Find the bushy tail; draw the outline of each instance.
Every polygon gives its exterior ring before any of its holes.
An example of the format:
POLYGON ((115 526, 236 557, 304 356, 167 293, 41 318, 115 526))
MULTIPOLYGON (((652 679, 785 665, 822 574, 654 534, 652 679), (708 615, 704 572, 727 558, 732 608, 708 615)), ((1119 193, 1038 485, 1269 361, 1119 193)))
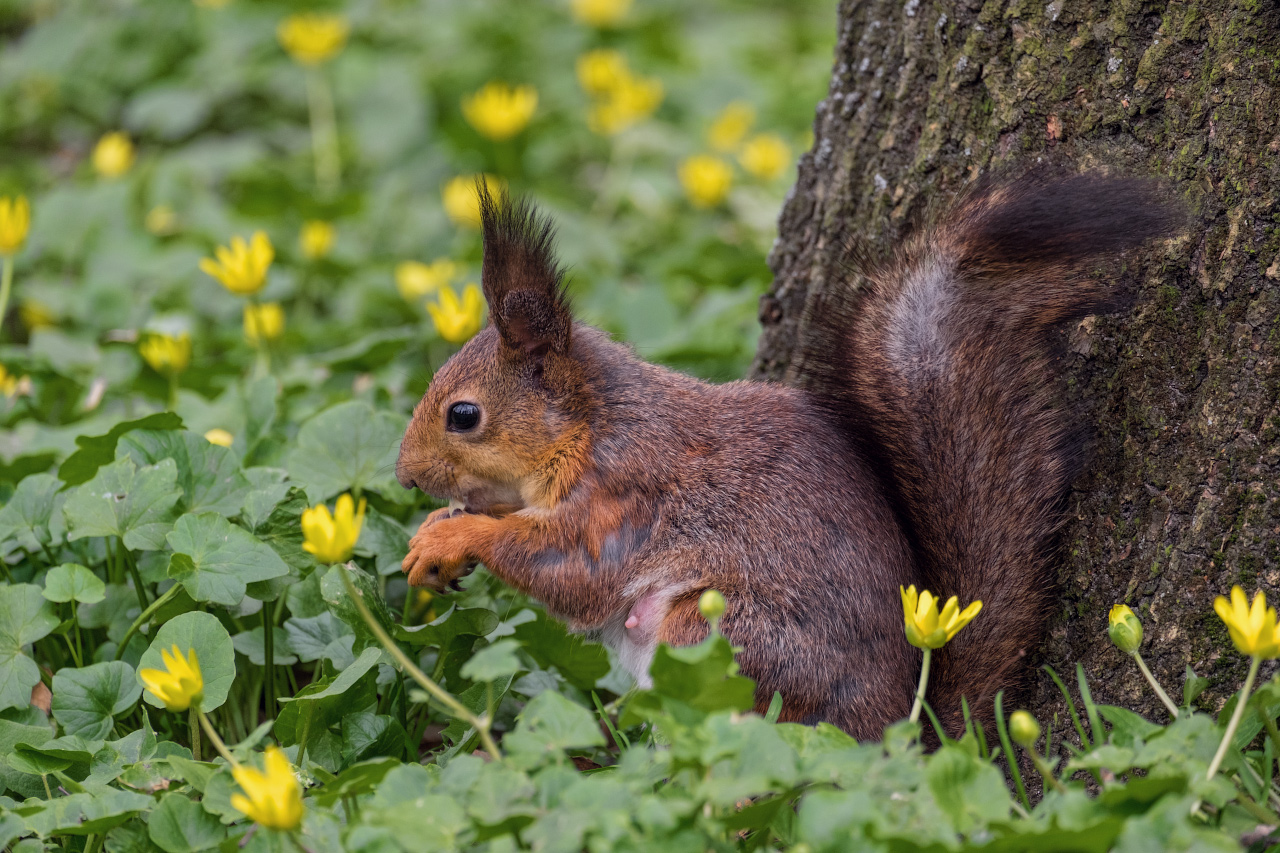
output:
POLYGON ((928 699, 951 732, 961 727, 960 695, 985 719, 997 690, 1019 687, 1029 674, 1023 658, 1039 644, 1056 600, 1056 572, 1049 561, 1069 485, 1082 464, 1082 433, 1058 404, 1049 333, 1057 326, 1105 308, 1111 291, 1081 264, 1174 232, 1182 217, 1154 182, 1083 174, 1066 177, 1028 176, 971 190, 935 227, 906 241, 889 262, 861 267, 865 282, 849 315, 827 311, 827 352, 839 352, 841 363, 817 383, 857 443, 872 457, 917 552, 920 584, 940 596, 984 601, 983 613, 935 656, 928 699))

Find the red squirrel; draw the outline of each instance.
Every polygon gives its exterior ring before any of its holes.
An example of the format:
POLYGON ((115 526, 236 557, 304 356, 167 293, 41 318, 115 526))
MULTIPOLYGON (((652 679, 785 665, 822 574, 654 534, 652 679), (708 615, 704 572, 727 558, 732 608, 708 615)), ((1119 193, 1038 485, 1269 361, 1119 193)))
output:
POLYGON ((719 589, 727 603, 719 628, 738 648, 741 672, 757 681, 757 710, 781 694, 783 721, 830 721, 861 740, 908 714, 922 658, 905 639, 899 589, 908 585, 985 604, 980 616, 936 655, 927 699, 950 731, 961 727, 961 695, 986 720, 995 692, 1026 681, 1025 656, 1039 644, 1055 604, 1056 573, 1050 558, 1070 482, 1082 463, 1080 432, 1056 401, 1051 331, 1106 306, 1111 290, 1082 264, 1172 233, 1179 217, 1153 182, 1081 174, 986 182, 969 191, 933 226, 904 241, 885 262, 870 263, 849 254, 861 281, 847 305, 823 309, 807 346, 808 387, 801 389, 747 380, 713 385, 643 361, 600 330, 573 320, 554 250, 552 225, 529 204, 479 190, 484 245, 482 279, 491 322, 436 372, 405 433, 397 465, 399 482, 455 504, 432 513, 413 537, 403 564, 410 584, 443 591, 480 562, 504 582, 542 602, 552 614, 612 647, 643 686, 656 645, 698 643, 709 630, 696 605, 704 590, 719 589))

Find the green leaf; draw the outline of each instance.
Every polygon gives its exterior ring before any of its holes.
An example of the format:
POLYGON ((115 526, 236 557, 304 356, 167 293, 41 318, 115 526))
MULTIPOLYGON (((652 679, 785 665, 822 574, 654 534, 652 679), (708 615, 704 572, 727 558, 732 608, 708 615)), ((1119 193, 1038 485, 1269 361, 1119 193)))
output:
MULTIPOLYGON (((205 612, 195 611, 179 615, 161 626, 150 646, 141 656, 137 669, 165 669, 159 650, 176 646, 184 655, 190 648, 196 651, 204 682, 202 710, 210 713, 225 702, 236 673, 234 651, 230 636, 217 617, 205 612)), ((163 707, 163 703, 144 691, 143 700, 155 707, 163 707)))
POLYGON ((310 662, 324 658, 342 657, 349 652, 350 641, 354 636, 349 628, 330 612, 326 611, 312 617, 291 617, 285 621, 284 628, 291 648, 301 661, 310 662))
POLYGON ((167 537, 168 544, 175 552, 169 567, 169 576, 182 584, 193 599, 234 607, 244 598, 247 584, 288 575, 288 566, 270 547, 245 530, 211 512, 181 517, 167 537))
POLYGON ((372 489, 390 492, 399 488, 394 479, 394 467, 406 421, 403 417, 386 411, 375 411, 368 403, 351 401, 326 409, 310 419, 300 429, 287 463, 291 478, 305 485, 309 490, 326 497, 346 491, 372 489))
POLYGON ((115 425, 107 434, 99 436, 82 436, 75 438, 79 449, 70 455, 59 468, 58 478, 68 485, 75 486, 87 482, 94 477, 99 468, 112 462, 115 457, 116 446, 120 437, 135 429, 160 430, 182 429, 182 420, 176 414, 165 412, 150 415, 133 421, 125 421, 115 425))
POLYGON ((1185 677, 1183 691, 1183 705, 1189 707, 1209 685, 1209 679, 1198 676, 1188 664, 1185 671, 1185 677))
POLYGON ((513 675, 526 668, 521 662, 515 651, 521 647, 517 641, 510 639, 501 639, 479 651, 461 667, 461 674, 470 681, 493 682, 505 676, 513 675))
POLYGON ((401 563, 408 550, 409 534, 398 522, 370 507, 367 511, 355 553, 361 556, 371 556, 375 558, 375 571, 381 575, 393 575, 401 572, 401 563))
POLYGON ((342 717, 341 725, 343 762, 347 764, 369 757, 375 757, 390 754, 402 754, 405 742, 405 731, 393 717, 369 712, 360 712, 342 717))
POLYGON ((214 512, 225 517, 236 515, 250 489, 250 484, 241 471, 239 461, 231 449, 213 444, 202 436, 185 430, 136 430, 120 438, 117 455, 129 455, 140 466, 156 463, 167 458, 175 460, 178 472, 178 484, 184 491, 186 511, 193 513, 214 512))
MULTIPOLYGON (((261 625, 250 630, 235 634, 232 639, 235 650, 246 656, 250 662, 258 666, 265 666, 265 633, 261 625)), ((296 663, 298 659, 293 653, 289 641, 289 636, 285 629, 273 626, 273 635, 274 643, 273 656, 274 664, 286 666, 296 663)))
POLYGON ((70 530, 69 539, 75 540, 91 536, 121 536, 126 547, 132 550, 157 550, 164 547, 165 536, 170 530, 177 515, 175 506, 183 494, 176 484, 177 470, 174 461, 168 458, 155 465, 139 468, 130 458, 123 458, 116 462, 102 467, 91 480, 73 489, 64 505, 63 512, 70 530))
POLYGON ((43 774, 64 770, 73 765, 87 766, 93 759, 93 755, 104 747, 101 739, 87 740, 76 735, 68 735, 56 739, 34 743, 17 743, 8 758, 10 765, 17 769, 28 773, 43 774))
POLYGON ((1007 819, 1011 809, 1011 798, 1005 785, 1002 773, 993 766, 961 747, 946 745, 929 757, 926 768, 926 778, 929 788, 942 811, 949 817, 956 832, 966 834, 991 822, 1007 819))
POLYGON ((379 758, 354 764, 312 792, 312 797, 320 807, 329 808, 345 797, 361 796, 370 792, 380 783, 391 770, 401 765, 400 760, 393 758, 379 758))
POLYGON ((607 653, 602 645, 585 640, 577 634, 572 634, 559 622, 542 611, 536 611, 536 618, 515 626, 514 635, 538 664, 545 668, 555 667, 569 682, 580 689, 589 690, 595 687, 597 680, 609 672, 610 666, 607 653))
POLYGON ((45 577, 44 597, 49 601, 61 603, 73 601, 90 604, 102 601, 106 594, 106 584, 88 568, 77 564, 63 564, 51 569, 45 577))
POLYGON ((58 626, 59 621, 49 602, 44 599, 41 588, 31 584, 0 585, 0 709, 24 707, 30 703, 32 689, 40 679, 39 667, 24 651, 25 647, 46 636, 58 626))
POLYGON ((95 664, 79 668, 65 668, 57 672, 52 679, 52 715, 67 733, 90 739, 103 739, 111 733, 115 716, 124 714, 134 706, 142 690, 133 668, 122 660, 95 664))
POLYGON ((323 679, 301 690, 293 697, 281 697, 282 708, 276 721, 275 732, 283 745, 292 745, 306 737, 309 754, 313 746, 311 738, 319 736, 348 715, 370 709, 376 701, 376 667, 381 654, 379 650, 370 648, 333 680, 323 679))
POLYGON ((380 592, 377 580, 357 567, 348 568, 342 565, 333 565, 324 575, 321 581, 321 587, 323 598, 334 613, 352 629, 357 638, 354 648, 357 652, 380 645, 347 593, 341 574, 346 572, 365 604, 384 630, 391 636, 395 631, 395 623, 380 592))
POLYGON ((91 793, 75 793, 48 801, 39 811, 24 816, 29 830, 42 837, 47 837, 55 833, 77 835, 101 834, 123 823, 138 813, 149 810, 153 802, 151 797, 143 794, 100 786, 91 793))
POLYGON ((226 836, 226 830, 215 816, 210 814, 184 794, 168 793, 161 800, 158 806, 149 814, 148 829, 151 840, 166 853, 196 853, 218 845, 226 836))
POLYGON ((301 526, 301 514, 309 505, 305 492, 301 489, 289 486, 282 500, 278 499, 268 508, 250 506, 255 496, 265 494, 261 492, 254 492, 245 500, 245 519, 256 537, 267 544, 291 567, 305 574, 313 570, 316 559, 302 548, 304 538, 301 526))
POLYGON ((503 744, 514 753, 546 756, 567 749, 603 746, 605 742, 594 713, 551 690, 544 690, 531 700, 520 715, 516 728, 504 738, 503 744))
POLYGON ((59 492, 63 485, 61 481, 50 475, 42 473, 27 477, 19 483, 14 493, 0 513, 0 542, 15 538, 21 548, 34 553, 51 545, 60 544, 65 532, 65 528, 61 508, 66 498, 65 494, 59 492))
POLYGON ((487 608, 472 608, 460 609, 455 606, 432 622, 426 625, 407 628, 397 625, 395 635, 397 639, 417 645, 427 645, 445 649, 450 645, 456 636, 471 636, 482 637, 491 634, 499 623, 497 614, 487 608))

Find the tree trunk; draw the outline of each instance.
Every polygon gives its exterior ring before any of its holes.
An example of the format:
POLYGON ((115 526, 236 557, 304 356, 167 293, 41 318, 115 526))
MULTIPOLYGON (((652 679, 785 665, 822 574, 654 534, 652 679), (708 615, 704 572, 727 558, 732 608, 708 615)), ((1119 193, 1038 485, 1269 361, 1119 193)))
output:
MULTIPOLYGON (((1133 304, 1119 314, 1090 318, 1064 336, 1065 394, 1095 432, 1092 460, 1072 495, 1060 562, 1062 607, 1034 661, 1050 664, 1072 685, 1076 661, 1084 665, 1096 701, 1127 706, 1161 722, 1168 718, 1133 664, 1106 640, 1107 612, 1115 602, 1129 603, 1145 624, 1144 656, 1165 688, 1179 700, 1186 666, 1212 681, 1198 706, 1213 712, 1242 682, 1248 662, 1234 650, 1211 604, 1237 583, 1280 604, 1280 321, 1280 216, 1275 209, 1280 167, 1280 11, 1272 0, 1228 0, 1207 4, 1153 0, 999 0, 944 3, 925 0, 844 0, 839 13, 839 37, 830 94, 817 108, 814 148, 800 162, 798 183, 781 216, 779 238, 770 260, 776 282, 760 303, 763 326, 755 376, 803 385, 807 369, 797 356, 811 310, 840 293, 841 247, 852 234, 885 247, 986 169, 1049 157, 1082 165, 1171 178, 1196 214, 1188 236, 1123 273, 1133 304)), ((1046 675, 1032 701, 1042 720, 1062 711, 1060 696, 1046 675)))

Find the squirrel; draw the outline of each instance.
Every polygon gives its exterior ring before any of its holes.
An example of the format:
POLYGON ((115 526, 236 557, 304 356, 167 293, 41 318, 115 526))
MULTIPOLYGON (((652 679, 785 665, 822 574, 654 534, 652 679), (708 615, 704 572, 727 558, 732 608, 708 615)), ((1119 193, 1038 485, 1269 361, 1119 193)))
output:
POLYGON ((979 181, 940 218, 876 264, 851 249, 847 305, 824 306, 806 344, 806 388, 750 381, 713 385, 641 360, 602 331, 573 319, 551 225, 531 204, 478 186, 483 239, 482 284, 491 322, 437 371, 406 429, 395 470, 400 484, 452 502, 423 521, 402 564, 410 584, 445 591, 479 563, 577 630, 606 643, 643 687, 657 643, 693 644, 709 633, 697 600, 712 588, 728 603, 718 628, 738 649, 739 671, 755 680, 758 712, 781 694, 781 721, 830 722, 859 739, 878 737, 887 724, 908 716, 922 655, 905 641, 900 588, 913 584, 941 596, 984 601, 983 614, 935 655, 927 700, 950 732, 963 730, 962 695, 980 721, 989 720, 996 691, 1025 688, 1028 656, 1041 642, 1056 601, 1056 570, 1051 559, 1070 484, 1083 463, 1083 434, 1057 400, 1053 330, 1111 305, 1113 291, 1083 265, 1173 233, 1180 217, 1154 181, 1087 174, 979 181))

